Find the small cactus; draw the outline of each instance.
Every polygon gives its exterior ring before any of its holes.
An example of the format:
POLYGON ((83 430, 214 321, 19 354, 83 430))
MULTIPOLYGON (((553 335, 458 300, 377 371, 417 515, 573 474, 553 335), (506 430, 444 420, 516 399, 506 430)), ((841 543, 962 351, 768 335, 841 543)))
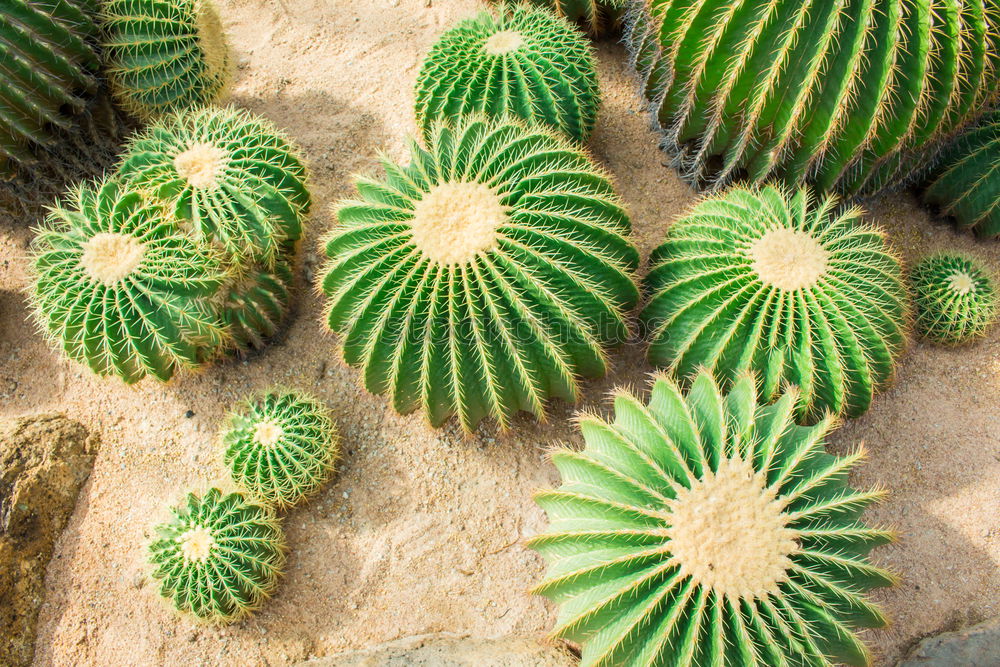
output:
POLYGON ((254 496, 281 508, 289 506, 318 490, 331 474, 338 452, 338 435, 328 409, 317 400, 291 391, 272 391, 258 398, 246 401, 232 411, 222 437, 226 463, 234 481, 254 496))
POLYGON ((894 584, 894 576, 866 562, 869 550, 894 538, 890 532, 865 526, 859 518, 864 508, 884 495, 881 490, 857 491, 847 486, 847 474, 864 455, 862 450, 841 458, 825 453, 823 439, 837 420, 830 415, 811 428, 793 424, 797 400, 792 389, 771 405, 760 405, 754 378, 741 373, 727 395, 707 372, 695 377, 688 394, 665 376, 656 376, 648 405, 626 391, 616 392, 613 423, 585 413, 578 420, 587 446, 581 451, 562 449, 552 455, 564 484, 535 498, 550 518, 548 530, 527 543, 545 558, 550 569, 535 591, 560 606, 554 634, 582 644, 582 665, 746 665, 870 665, 870 653, 854 632, 858 629, 886 625, 882 612, 866 598, 868 589, 894 584))
POLYGON ((358 200, 341 203, 337 213, 339 224, 326 243, 327 265, 321 287, 329 298, 325 317, 331 330, 342 335, 343 353, 348 364, 362 367, 366 386, 374 393, 390 392, 394 407, 403 414, 422 407, 435 427, 456 412, 467 430, 489 415, 505 427, 513 414, 522 409, 542 417, 547 396, 576 400, 579 377, 600 377, 606 370, 605 347, 623 342, 628 332, 625 316, 638 297, 632 277, 639 255, 627 238, 631 225, 607 177, 570 140, 514 120, 500 121, 463 117, 454 126, 444 123, 434 126, 426 149, 412 143, 410 164, 401 167, 384 160, 385 176, 379 180, 358 178, 358 200))
POLYGON ((280 254, 273 267, 257 266, 230 281, 223 289, 225 296, 221 306, 221 316, 230 336, 231 342, 240 350, 264 348, 266 340, 274 336, 287 315, 294 281, 293 251, 287 250, 280 254))
POLYGON ((126 110, 144 120, 169 112, 216 101, 222 96, 231 76, 230 56, 223 29, 215 8, 209 0, 106 0, 104 7, 106 39, 104 43, 113 92, 126 110))
POLYGON ((284 561, 284 535, 272 508, 252 501, 240 493, 224 493, 217 488, 211 488, 202 497, 190 492, 183 503, 172 509, 173 520, 155 527, 157 536, 149 547, 149 559, 160 595, 172 603, 175 609, 201 622, 216 624, 231 623, 258 609, 275 589, 284 561))
POLYGON ((930 256, 923 259, 912 270, 910 280, 915 309, 916 327, 920 334, 931 341, 944 344, 960 344, 983 336, 997 318, 997 294, 992 280, 977 260, 958 254, 948 253, 930 256))
POLYGON ((418 122, 426 134, 435 122, 470 113, 483 113, 497 117, 510 115, 545 124, 580 142, 585 142, 593 131, 599 104, 599 91, 592 50, 586 39, 564 21, 547 10, 504 5, 497 16, 484 12, 463 21, 445 33, 434 46, 422 66, 416 88, 416 114, 418 122))
POLYGON ((685 378, 702 368, 713 370, 723 382, 730 382, 748 368, 757 372, 764 400, 774 398, 787 382, 801 389, 800 419, 815 420, 830 412, 854 418, 867 410, 875 393, 892 379, 895 360, 904 345, 907 299, 900 266, 879 229, 860 223, 860 209, 838 210, 833 196, 817 201, 803 188, 792 195, 777 186, 736 188, 704 200, 669 228, 665 242, 653 252, 645 285, 650 297, 640 317, 650 333, 649 360, 685 378))

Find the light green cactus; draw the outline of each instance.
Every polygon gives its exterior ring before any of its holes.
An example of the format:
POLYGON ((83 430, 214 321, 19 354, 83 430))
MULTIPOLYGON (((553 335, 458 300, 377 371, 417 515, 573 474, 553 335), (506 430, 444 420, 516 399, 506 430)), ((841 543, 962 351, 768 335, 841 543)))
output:
POLYGON ((217 101, 222 97, 231 77, 231 62, 224 32, 215 8, 210 0, 105 0, 103 8, 106 37, 104 43, 112 87, 117 99, 127 111, 146 121, 161 114, 217 101))
POLYGON ((821 190, 849 194, 873 192, 918 174, 945 140, 996 103, 1000 86, 1000 12, 991 4, 949 0, 945 2, 876 0, 818 4, 787 0, 710 0, 694 3, 672 0, 631 1, 626 42, 652 115, 664 133, 664 145, 683 177, 698 186, 716 188, 740 179, 752 181, 780 180, 792 186, 809 181, 821 190))
POLYGON ((624 315, 638 299, 632 276, 639 256, 627 238, 631 225, 607 177, 569 140, 519 122, 466 118, 433 128, 427 149, 411 144, 410 164, 401 167, 384 160, 385 177, 357 179, 358 200, 341 203, 337 214, 339 223, 325 245, 329 260, 321 286, 329 298, 325 315, 330 329, 342 335, 344 358, 349 364, 362 367, 366 388, 375 393, 389 392, 396 409, 405 414, 421 406, 434 426, 456 412, 465 428, 471 428, 488 415, 504 426, 519 409, 542 417, 547 396, 576 400, 579 378, 602 376, 608 368, 604 349, 625 340, 628 330, 624 315))
POLYGON ((222 443, 225 450, 225 461, 234 481, 254 496, 282 508, 292 505, 318 490, 331 474, 339 451, 339 437, 328 408, 315 399, 294 391, 278 390, 244 402, 232 411, 222 435, 222 443))
POLYGON ((172 510, 173 519, 156 527, 156 537, 149 547, 149 559, 160 595, 172 603, 175 609, 201 622, 216 624, 232 623, 257 610, 273 592, 285 561, 283 532, 271 506, 254 502, 240 493, 224 493, 217 488, 211 488, 203 495, 187 494, 186 500, 172 510))
POLYGON ((944 253, 926 257, 916 264, 909 277, 915 309, 916 328, 921 335, 935 342, 945 344, 960 344, 983 336, 997 319, 997 293, 992 280, 987 272, 978 261, 964 255, 953 253, 944 253))
POLYGON ((532 4, 549 8, 558 15, 582 26, 591 36, 598 37, 605 36, 616 29, 619 25, 624 13, 625 0, 529 0, 532 4))
POLYGON ((895 359, 904 347, 907 299, 900 266, 879 229, 861 222, 859 208, 838 211, 835 197, 815 201, 805 188, 792 194, 772 185, 762 188, 736 188, 704 200, 671 226, 663 244, 653 252, 645 285, 650 297, 640 316, 650 337, 649 360, 684 378, 703 368, 712 370, 722 382, 730 382, 748 368, 757 373, 765 401, 775 397, 787 382, 801 389, 800 419, 815 420, 829 412, 854 418, 867 410, 875 393, 892 379, 895 359))
POLYGON ((273 267, 257 266, 234 278, 223 288, 224 300, 220 306, 221 317, 227 328, 232 343, 240 350, 263 348, 267 340, 275 335, 287 316, 294 282, 293 251, 287 250, 280 254, 273 267))
POLYGON ((599 91, 592 50, 587 40, 567 23, 547 10, 531 8, 525 5, 503 5, 496 16, 485 11, 461 22, 444 34, 433 47, 424 62, 416 86, 416 114, 418 123, 426 134, 437 120, 447 120, 462 114, 481 113, 496 117, 510 115, 550 126, 576 140, 585 142, 593 131, 599 104, 599 91))
POLYGON ((656 376, 648 405, 626 391, 616 392, 613 423, 589 414, 578 419, 587 446, 582 451, 561 449, 551 457, 562 475, 562 487, 536 496, 551 521, 547 530, 527 543, 542 554, 550 567, 536 591, 559 605, 554 635, 582 644, 582 665, 739 665, 743 667, 779 665, 869 665, 871 657, 855 630, 885 625, 881 611, 867 599, 868 589, 894 584, 894 576, 866 562, 869 550, 894 538, 891 532, 865 526, 860 517, 865 507, 885 495, 881 490, 859 491, 847 486, 848 471, 865 455, 861 450, 840 458, 825 453, 822 441, 837 420, 830 415, 811 428, 794 424, 797 399, 792 389, 771 405, 760 405, 753 377, 741 373, 727 395, 708 373, 700 373, 686 395, 671 378, 656 376))

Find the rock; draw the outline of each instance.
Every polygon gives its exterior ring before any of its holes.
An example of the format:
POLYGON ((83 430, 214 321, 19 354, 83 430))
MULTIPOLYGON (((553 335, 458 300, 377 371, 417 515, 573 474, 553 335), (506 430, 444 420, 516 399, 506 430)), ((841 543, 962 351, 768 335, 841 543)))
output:
POLYGON ((533 638, 513 637, 497 639, 479 639, 444 633, 438 633, 405 638, 360 651, 350 652, 299 663, 298 667, 482 667, 488 665, 492 667, 570 667, 577 664, 577 660, 565 650, 541 644, 533 638))
POLYGON ((90 474, 94 459, 94 448, 83 426, 60 415, 47 414, 0 421, 0 665, 15 667, 31 665, 34 652, 35 626, 44 591, 44 576, 56 542, 74 509, 79 489, 90 474))
POLYGON ((896 667, 997 667, 1000 663, 1000 617, 996 617, 979 624, 957 631, 944 633, 922 640, 904 659, 898 663, 896 667))

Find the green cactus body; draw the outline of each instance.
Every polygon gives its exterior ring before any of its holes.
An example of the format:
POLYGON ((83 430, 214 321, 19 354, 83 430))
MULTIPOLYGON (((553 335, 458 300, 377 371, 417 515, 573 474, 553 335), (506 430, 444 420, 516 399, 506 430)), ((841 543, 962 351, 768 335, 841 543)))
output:
POLYGON ((297 240, 302 236, 303 220, 310 206, 310 196, 305 184, 306 172, 297 149, 268 121, 241 110, 230 108, 206 107, 167 115, 131 140, 118 173, 131 187, 152 191, 172 208, 179 219, 191 225, 196 235, 220 244, 237 265, 258 260, 270 266, 277 261, 283 243, 297 240))
POLYGON ((592 36, 597 37, 604 36, 618 27, 623 15, 625 0, 529 0, 533 4, 550 8, 556 14, 582 26, 592 36))
POLYGON ((200 496, 190 492, 183 503, 172 509, 173 519, 156 527, 157 536, 149 547, 149 559, 160 595, 172 603, 175 609, 202 622, 217 624, 231 623, 258 609, 274 590, 285 559, 283 533, 272 508, 252 501, 240 493, 224 493, 215 487, 200 496))
POLYGON ((31 151, 32 145, 50 145, 55 139, 54 128, 69 132, 73 126, 72 114, 83 113, 89 97, 98 89, 95 73, 99 68, 99 60, 94 47, 99 32, 95 22, 96 4, 95 0, 5 0, 0 16, 0 177, 11 176, 17 164, 29 164, 37 160, 31 151))
POLYGON ((989 238, 1000 238, 1000 130, 1000 112, 995 111, 988 114, 975 126, 961 136, 944 151, 923 196, 927 203, 938 206, 944 214, 954 217, 960 227, 973 230, 979 236, 989 238))
POLYGON ((106 0, 104 8, 108 69, 114 93, 123 107, 141 119, 149 119, 160 114, 216 101, 222 96, 231 76, 231 64, 224 33, 218 15, 210 0, 106 0))
POLYGON ((231 342, 240 350, 263 348, 267 340, 276 334, 288 312, 294 280, 293 252, 287 251, 281 254, 273 267, 258 266, 237 277, 225 289, 225 299, 221 306, 221 314, 230 336, 231 342))
POLYGON ((329 477, 338 454, 339 439, 328 409, 319 401, 292 391, 273 391, 258 398, 244 402, 231 413, 222 440, 225 451, 225 461, 234 481, 254 496, 280 507, 287 507, 318 490, 329 477))
POLYGON ((510 115, 550 126, 581 142, 588 140, 595 124, 599 103, 599 90, 591 46, 583 36, 549 11, 522 6, 503 6, 497 18, 486 11, 462 22, 444 34, 431 50, 422 67, 416 87, 416 117, 426 136, 435 121, 447 120, 462 114, 481 113, 494 117, 510 115))
POLYGON ((946 253, 925 257, 911 270, 910 281, 915 310, 916 328, 921 335, 932 341, 944 344, 960 344, 983 336, 997 318, 997 294, 992 280, 977 260, 962 255, 946 253))
POLYGON ((455 412, 468 429, 490 415, 504 427, 519 409, 543 417, 545 399, 552 395, 575 401, 579 378, 602 376, 606 370, 605 347, 623 342, 628 331, 624 315, 638 299, 632 276, 638 261, 637 252, 627 239, 631 225, 606 176, 569 140, 517 121, 491 121, 465 117, 454 126, 439 124, 431 133, 427 150, 412 144, 410 165, 403 167, 384 161, 384 179, 357 179, 358 200, 343 203, 338 210, 339 225, 325 245, 329 261, 322 287, 329 298, 326 315, 330 329, 342 335, 344 360, 363 369, 366 387, 374 393, 390 392, 395 409, 405 414, 422 406, 434 426, 455 412))
POLYGON ((892 539, 892 533, 868 527, 859 519, 865 507, 885 495, 880 490, 858 491, 847 486, 848 472, 865 454, 861 451, 839 458, 824 452, 823 440, 836 419, 830 416, 811 428, 793 424, 797 400, 792 390, 772 405, 759 405, 753 377, 743 373, 726 396, 709 374, 698 374, 686 396, 667 376, 656 377, 648 405, 624 390, 615 395, 614 422, 583 414, 578 420, 587 446, 581 451, 562 449, 552 455, 564 483, 558 489, 540 493, 535 499, 549 515, 550 527, 527 544, 542 554, 550 568, 535 592, 557 603, 559 611, 554 634, 582 644, 582 665, 745 665, 870 665, 870 654, 854 632, 886 624, 881 611, 866 598, 869 589, 894 584, 894 576, 866 562, 869 550, 892 539))
POLYGON ((130 384, 149 374, 167 381, 178 367, 192 367, 217 353, 227 336, 210 302, 227 278, 219 257, 212 248, 198 243, 180 231, 159 203, 123 187, 113 179, 74 189, 60 206, 54 208, 33 243, 33 263, 36 276, 33 299, 36 317, 49 338, 72 359, 85 363, 96 373, 117 375, 130 384))
POLYGON ((710 0, 703 4, 672 0, 632 1, 627 39, 634 67, 654 118, 664 131, 664 145, 683 177, 698 186, 715 188, 739 179, 754 181, 780 180, 790 185, 811 182, 821 189, 849 194, 873 192, 912 176, 946 139, 997 101, 1000 21, 995 5, 951 0, 936 4, 923 0, 852 0, 845 2, 801 2, 797 0, 710 0))
POLYGON ((859 209, 837 212, 834 197, 815 202, 805 188, 792 195, 777 187, 735 188, 704 200, 671 226, 664 243, 652 253, 646 287, 650 299, 640 316, 650 336, 649 360, 684 378, 702 368, 710 369, 725 383, 749 369, 757 372, 763 399, 775 398, 786 382, 801 389, 800 419, 813 421, 828 412, 853 417, 866 412, 875 393, 892 378, 895 360, 904 345, 907 297, 899 263, 888 248, 881 230, 859 223, 859 209))

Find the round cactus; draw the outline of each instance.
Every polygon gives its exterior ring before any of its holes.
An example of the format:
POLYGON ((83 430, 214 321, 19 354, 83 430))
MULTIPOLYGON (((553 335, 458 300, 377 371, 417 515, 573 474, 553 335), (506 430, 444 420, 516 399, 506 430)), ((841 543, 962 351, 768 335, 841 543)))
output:
POLYGON ((254 496, 281 507, 289 506, 317 490, 328 479, 338 454, 338 435, 328 409, 319 401, 292 391, 272 391, 256 399, 245 401, 232 412, 222 438, 225 454, 225 462, 235 482, 254 496))
POLYGON ((997 318, 997 295, 992 281, 987 273, 976 260, 959 254, 939 254, 924 258, 914 268, 910 276, 918 333, 930 340, 944 344, 959 344, 983 336, 997 318))
POLYGON ((189 224, 197 236, 219 243, 238 265, 256 259, 272 267, 277 260, 283 243, 299 239, 302 234, 303 219, 309 208, 310 198, 305 183, 306 173, 297 149, 268 121, 234 108, 206 107, 167 115, 131 140, 118 173, 132 188, 151 191, 171 207, 179 219, 189 224))
POLYGON ((469 113, 483 113, 498 117, 511 115, 550 126, 581 142, 588 140, 595 124, 599 102, 599 91, 591 47, 583 36, 548 10, 519 6, 503 6, 497 18, 486 11, 462 22, 444 34, 431 50, 422 67, 416 87, 416 117, 426 134, 434 122, 469 113))
POLYGON ((774 405, 760 406, 752 376, 743 373, 726 396, 708 373, 698 374, 686 396, 670 378, 656 377, 648 405, 624 390, 616 394, 614 423, 586 414, 578 420, 587 446, 583 451, 563 449, 552 455, 564 485, 536 496, 551 521, 547 532, 531 539, 527 545, 541 553, 549 564, 547 575, 535 591, 560 605, 555 634, 582 644, 582 665, 793 665, 870 664, 868 651, 855 634, 855 629, 885 625, 881 611, 865 598, 868 589, 894 584, 894 576, 866 562, 869 550, 892 539, 892 533, 867 527, 858 519, 863 509, 884 494, 880 490, 858 491, 846 486, 847 474, 864 452, 838 458, 824 452, 823 439, 836 420, 831 415, 812 428, 794 425, 795 391, 786 392, 774 405))
POLYGON ((652 114, 665 133, 665 143, 683 177, 697 185, 714 188, 739 179, 756 181, 781 180, 787 184, 814 183, 818 188, 852 194, 873 192, 913 175, 953 132, 991 107, 998 99, 1000 55, 995 36, 1000 28, 997 12, 981 3, 950 2, 940 7, 926 0, 904 3, 885 1, 816 4, 787 0, 711 0, 701 4, 674 0, 633 1, 626 40, 652 114))
POLYGON ((114 93, 124 108, 142 120, 161 114, 219 100, 231 77, 229 52, 221 22, 210 0, 105 0, 104 9, 108 71, 114 93))
POLYGON ((558 15, 582 26, 591 35, 595 37, 604 36, 618 26, 624 12, 625 0, 531 0, 532 4, 548 7, 558 15))
POLYGON ((183 503, 172 509, 173 519, 156 527, 157 538, 149 545, 149 558, 160 595, 171 602, 177 610, 205 623, 221 624, 233 622, 258 609, 275 589, 284 560, 284 536, 272 507, 253 502, 241 493, 224 493, 217 488, 211 488, 202 497, 190 492, 183 503))
POLYGON ((800 419, 817 419, 827 411, 851 417, 865 413, 877 391, 891 379, 896 358, 904 343, 907 298, 899 263, 888 248, 880 230, 859 222, 859 209, 837 212, 834 197, 816 202, 804 188, 791 195, 776 186, 759 189, 737 188, 707 199, 671 226, 664 243, 652 254, 646 287, 651 298, 640 316, 650 333, 649 360, 685 378, 706 367, 727 383, 749 368, 757 373, 765 400, 776 396, 785 382, 801 387, 800 419))
POLYGON ((287 314, 294 280, 293 254, 290 250, 281 254, 273 267, 269 268, 258 266, 234 278, 223 288, 224 300, 221 305, 221 317, 230 335, 231 342, 240 350, 263 348, 267 339, 275 335, 287 314))
POLYGON ((465 428, 471 428, 483 417, 492 416, 504 427, 517 410, 527 410, 542 418, 546 396, 575 400, 579 377, 599 377, 606 371, 605 347, 623 341, 628 334, 624 315, 638 299, 632 276, 639 257, 627 238, 631 226, 607 178, 569 140, 516 121, 490 121, 465 117, 454 126, 439 124, 432 130, 427 150, 412 144, 410 165, 402 167, 384 161, 385 178, 356 180, 360 200, 342 203, 338 212, 339 224, 325 246, 330 260, 322 286, 329 298, 326 316, 330 329, 343 335, 343 354, 349 364, 363 367, 366 386, 374 393, 390 392, 396 410, 405 413, 422 406, 434 426, 456 412, 465 428))
POLYGON ((211 301, 227 277, 217 253, 181 232, 159 202, 124 188, 113 178, 73 189, 61 205, 54 208, 33 242, 33 262, 36 275, 33 300, 37 318, 48 337, 72 359, 85 363, 99 375, 115 374, 131 384, 149 374, 167 381, 178 367, 192 367, 218 352, 226 337, 211 301))
POLYGON ((944 214, 954 217, 960 227, 973 230, 979 236, 993 238, 1000 236, 1000 143, 1000 110, 988 114, 974 127, 961 136, 945 150, 924 194, 924 199, 927 203, 938 206, 944 214))

